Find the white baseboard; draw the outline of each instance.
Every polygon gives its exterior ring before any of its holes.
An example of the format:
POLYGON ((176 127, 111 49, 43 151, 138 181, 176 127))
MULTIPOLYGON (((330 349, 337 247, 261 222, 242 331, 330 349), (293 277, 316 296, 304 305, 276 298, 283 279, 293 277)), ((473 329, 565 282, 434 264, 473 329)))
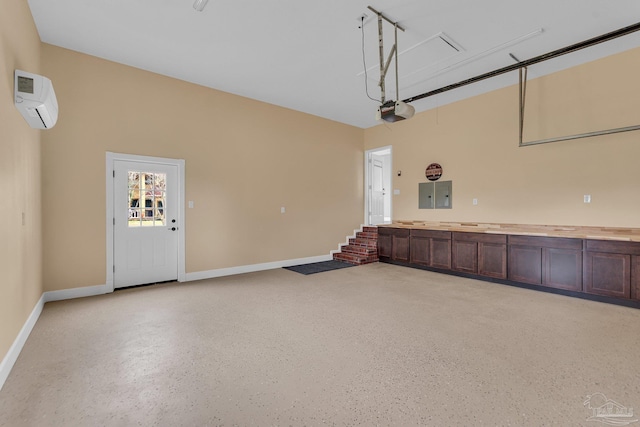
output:
POLYGON ((37 321, 42 311, 45 302, 43 294, 35 306, 12 345, 0 364, 0 388, 1 390, 12 369, 25 343, 37 321))
POLYGON ((186 274, 186 281, 193 281, 240 274, 267 270, 298 265, 332 260, 332 254, 325 255, 303 258, 256 264, 225 268, 189 273, 186 274))
POLYGON ((75 288, 56 291, 52 291, 44 292, 32 311, 12 345, 0 364, 0 388, 1 390, 12 369, 25 343, 37 321, 43 309, 45 303, 50 302, 104 294, 108 292, 106 285, 98 285, 96 286, 75 288))
POLYGON ((107 288, 107 285, 96 285, 94 286, 74 288, 61 290, 44 292, 43 294, 44 302, 50 302, 84 297, 100 295, 110 292, 107 288))

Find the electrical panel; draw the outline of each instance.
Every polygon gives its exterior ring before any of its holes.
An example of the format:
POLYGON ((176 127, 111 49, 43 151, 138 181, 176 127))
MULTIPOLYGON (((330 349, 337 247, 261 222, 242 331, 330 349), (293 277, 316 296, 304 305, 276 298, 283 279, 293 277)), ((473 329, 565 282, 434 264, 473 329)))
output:
POLYGON ((440 181, 436 182, 429 182, 419 183, 419 209, 452 209, 452 181, 440 181))
POLYGON ((452 181, 439 181, 435 183, 435 209, 452 209, 452 181))
POLYGON ((433 209, 435 204, 434 191, 435 188, 432 182, 424 183, 419 183, 419 209, 433 209))

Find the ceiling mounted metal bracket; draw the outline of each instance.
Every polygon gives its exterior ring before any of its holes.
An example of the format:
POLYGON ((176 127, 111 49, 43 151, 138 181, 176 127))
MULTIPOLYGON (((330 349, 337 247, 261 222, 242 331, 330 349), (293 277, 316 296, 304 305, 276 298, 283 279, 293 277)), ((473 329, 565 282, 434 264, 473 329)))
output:
MULTIPOLYGON (((563 141, 593 137, 613 134, 640 130, 640 125, 629 126, 625 127, 602 130, 579 134, 576 134, 524 142, 523 138, 525 111, 527 76, 528 67, 521 67, 519 70, 519 147, 523 147, 563 141)), ((511 58, 520 63, 517 57, 510 53, 511 58)))
POLYGON ((572 45, 526 60, 486 73, 449 85, 418 95, 402 100, 406 103, 409 103, 432 96, 487 79, 509 72, 514 71, 520 68, 530 66, 541 62, 586 48, 624 36, 635 32, 640 31, 640 22, 572 45))
MULTIPOLYGON (((523 142, 524 123, 525 113, 526 92, 527 82, 528 67, 524 66, 519 68, 519 145, 522 146, 523 142)), ((521 62, 516 56, 509 52, 510 57, 517 63, 521 62)))
POLYGON ((564 136, 532 141, 522 142, 518 147, 524 147, 543 144, 584 138, 600 136, 606 135, 640 130, 640 125, 635 125, 624 127, 604 130, 572 135, 564 136))
POLYGON ((404 32, 405 30, 402 26, 398 25, 397 22, 392 21, 381 12, 377 11, 377 10, 370 6, 368 6, 368 9, 392 25, 396 26, 397 24, 398 29, 404 32))
POLYGON ((386 100, 386 90, 385 79, 392 59, 395 59, 396 97, 399 101, 398 64, 398 47, 397 30, 405 31, 406 30, 397 23, 391 20, 383 14, 372 7, 368 5, 368 9, 375 13, 378 17, 379 58, 380 64, 380 79, 378 84, 381 90, 381 101, 383 105, 386 100), (385 61, 384 54, 383 27, 383 19, 394 26, 394 43, 386 60, 385 61))

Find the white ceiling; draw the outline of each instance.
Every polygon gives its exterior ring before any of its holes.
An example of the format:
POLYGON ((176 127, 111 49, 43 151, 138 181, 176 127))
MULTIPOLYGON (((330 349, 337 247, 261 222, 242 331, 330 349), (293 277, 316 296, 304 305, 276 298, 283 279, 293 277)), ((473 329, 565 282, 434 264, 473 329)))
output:
MULTIPOLYGON (((192 9, 193 0, 28 0, 42 41, 51 44, 190 82, 364 128, 376 125, 374 117, 378 104, 366 96, 360 23, 358 19, 365 12, 364 38, 369 94, 374 98, 380 99, 376 18, 367 6, 372 6, 407 29, 399 33, 400 100, 514 63, 509 53, 523 60, 633 24, 640 20, 640 1, 636 0, 341 0, 306 1, 302 0, 210 0, 203 13, 192 9), (457 52, 445 40, 457 47, 457 52)), ((614 53, 640 46, 640 31, 629 36, 531 67, 528 74, 531 78, 614 53)), ((517 71, 412 103, 418 112, 517 82, 517 71)), ((387 80, 387 99, 396 99, 393 66, 387 80)), ((385 52, 393 45, 393 27, 385 22, 385 52)))

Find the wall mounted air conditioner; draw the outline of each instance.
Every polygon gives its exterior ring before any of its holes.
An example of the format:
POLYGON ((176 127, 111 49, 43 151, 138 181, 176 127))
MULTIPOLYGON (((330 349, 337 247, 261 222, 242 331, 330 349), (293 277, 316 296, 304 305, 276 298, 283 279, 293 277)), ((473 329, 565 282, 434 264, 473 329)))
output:
POLYGON ((14 86, 15 104, 17 108, 31 127, 38 129, 50 129, 56 124, 58 116, 58 105, 52 83, 48 78, 19 70, 15 70, 15 82, 14 86))

